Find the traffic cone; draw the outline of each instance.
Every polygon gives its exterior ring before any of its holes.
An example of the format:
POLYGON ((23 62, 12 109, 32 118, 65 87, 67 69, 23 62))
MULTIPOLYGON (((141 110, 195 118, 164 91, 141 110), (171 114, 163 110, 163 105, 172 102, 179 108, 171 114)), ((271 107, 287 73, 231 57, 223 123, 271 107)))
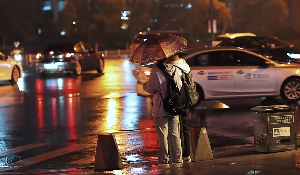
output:
POLYGON ((201 130, 193 130, 191 133, 191 157, 192 161, 200 161, 213 160, 213 154, 211 148, 210 143, 206 129, 207 128, 201 128, 201 130))
POLYGON ((95 159, 94 170, 116 170, 124 168, 119 152, 114 136, 111 134, 109 135, 98 135, 98 139, 97 144, 95 159))

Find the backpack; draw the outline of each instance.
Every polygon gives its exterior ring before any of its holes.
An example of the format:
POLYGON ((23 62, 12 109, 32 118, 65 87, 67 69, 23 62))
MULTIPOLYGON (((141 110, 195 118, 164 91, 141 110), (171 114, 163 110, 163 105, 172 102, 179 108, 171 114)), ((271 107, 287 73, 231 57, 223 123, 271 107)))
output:
POLYGON ((173 75, 171 75, 165 71, 165 67, 161 64, 157 66, 161 71, 162 71, 165 76, 167 80, 167 90, 168 92, 166 98, 162 98, 161 92, 160 94, 163 101, 163 103, 165 111, 172 115, 183 115, 186 111, 186 109, 190 108, 192 105, 196 103, 197 97, 193 99, 194 95, 193 94, 196 94, 195 85, 195 84, 190 73, 187 74, 183 72, 182 68, 178 68, 182 71, 182 78, 181 76, 182 82, 182 88, 179 90, 174 80, 175 71, 173 75), (192 93, 192 95, 188 94, 192 93), (195 93, 193 91, 194 89, 195 93))
POLYGON ((194 104, 196 104, 198 97, 197 98, 196 84, 194 82, 191 72, 187 73, 185 73, 180 67, 173 65, 176 67, 180 69, 182 73, 182 87, 184 88, 185 92, 185 104, 187 108, 192 108, 194 104))

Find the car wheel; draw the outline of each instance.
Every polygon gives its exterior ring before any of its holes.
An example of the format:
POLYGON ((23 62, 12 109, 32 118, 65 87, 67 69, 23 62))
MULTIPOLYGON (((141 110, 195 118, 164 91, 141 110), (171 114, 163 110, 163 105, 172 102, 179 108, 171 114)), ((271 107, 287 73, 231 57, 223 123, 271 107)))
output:
POLYGON ((82 66, 80 62, 77 62, 76 65, 76 67, 74 71, 72 72, 77 76, 81 75, 82 71, 82 66))
POLYGON ((193 106, 192 108, 196 108, 201 102, 203 98, 204 100, 204 95, 203 90, 197 83, 196 85, 197 99, 197 101, 193 106))
POLYGON ((19 78, 20 78, 20 71, 18 67, 16 66, 14 66, 12 72, 11 78, 10 82, 13 84, 17 83, 19 78))
POLYGON ((104 59, 100 58, 99 61, 99 67, 97 68, 97 72, 100 74, 104 72, 105 62, 104 64, 104 59))
POLYGON ((285 100, 289 102, 295 102, 300 100, 300 79, 298 78, 291 78, 284 81, 284 82, 281 89, 281 97, 285 100))

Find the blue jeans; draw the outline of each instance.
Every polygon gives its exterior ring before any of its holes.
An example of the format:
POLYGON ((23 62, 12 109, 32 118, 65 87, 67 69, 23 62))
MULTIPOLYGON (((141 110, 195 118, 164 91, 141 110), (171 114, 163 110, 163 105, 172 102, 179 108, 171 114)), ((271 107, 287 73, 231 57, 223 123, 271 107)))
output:
POLYGON ((158 155, 158 162, 159 164, 163 164, 168 163, 169 159, 168 153, 168 149, 170 149, 171 158, 173 163, 181 163, 182 161, 182 151, 180 135, 180 125, 179 116, 175 116, 171 117, 155 117, 154 119, 157 138, 159 146, 158 155))

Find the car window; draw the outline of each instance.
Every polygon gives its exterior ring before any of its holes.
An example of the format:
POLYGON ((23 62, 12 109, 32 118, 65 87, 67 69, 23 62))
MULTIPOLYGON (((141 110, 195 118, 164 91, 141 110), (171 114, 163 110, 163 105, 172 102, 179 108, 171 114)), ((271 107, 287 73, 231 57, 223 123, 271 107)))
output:
POLYGON ((93 50, 90 46, 84 43, 82 43, 84 48, 85 52, 89 52, 93 50))
POLYGON ((84 51, 81 44, 79 43, 74 46, 74 50, 77 52, 84 52, 84 51))
POLYGON ((212 66, 232 66, 234 65, 232 57, 229 57, 231 56, 225 53, 227 52, 219 51, 213 51, 215 52, 210 52, 199 54, 187 60, 187 62, 191 67, 195 67, 212 66))
POLYGON ((222 41, 222 42, 217 45, 218 46, 233 47, 237 47, 244 48, 245 44, 245 43, 242 38, 237 38, 233 39, 226 39, 222 41))
POLYGON ((243 52, 237 51, 231 51, 229 55, 233 58, 235 66, 260 66, 265 65, 266 61, 266 60, 263 59, 254 55, 243 52))
POLYGON ((260 42, 253 39, 247 38, 245 42, 245 47, 243 48, 250 49, 260 49, 264 48, 264 45, 260 42))
POLYGON ((259 41, 265 45, 270 48, 286 47, 290 47, 290 44, 289 44, 277 39, 267 38, 260 38, 259 41))

